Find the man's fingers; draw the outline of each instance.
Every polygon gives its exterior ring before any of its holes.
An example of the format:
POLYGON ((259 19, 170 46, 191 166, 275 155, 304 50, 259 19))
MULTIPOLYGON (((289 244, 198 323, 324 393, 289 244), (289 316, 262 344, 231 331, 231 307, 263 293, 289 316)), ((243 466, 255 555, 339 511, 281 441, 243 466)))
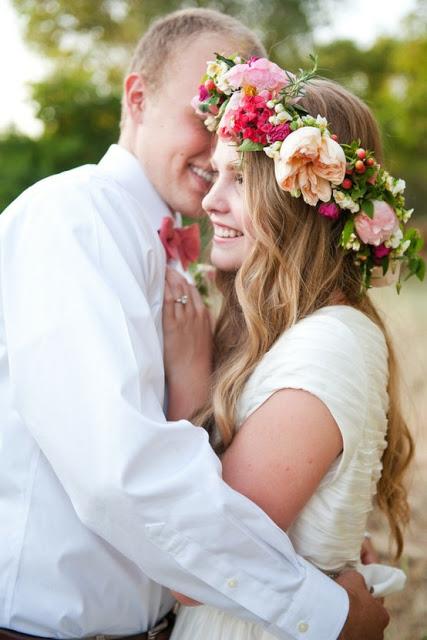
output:
POLYGON ((346 568, 341 571, 339 575, 336 579, 336 581, 343 586, 348 585, 367 588, 364 578, 360 573, 353 569, 349 568, 346 568))

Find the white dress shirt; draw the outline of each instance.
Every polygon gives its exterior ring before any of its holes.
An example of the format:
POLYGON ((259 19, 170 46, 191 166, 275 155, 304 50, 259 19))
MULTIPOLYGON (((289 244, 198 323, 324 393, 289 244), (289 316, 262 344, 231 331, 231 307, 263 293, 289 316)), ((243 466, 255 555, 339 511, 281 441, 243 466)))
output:
POLYGON ((115 144, 97 165, 88 165, 43 180, 24 192, 0 217, 0 626, 38 635, 69 639, 94 634, 132 634, 150 627, 171 607, 172 599, 160 583, 246 619, 256 621, 279 638, 336 639, 349 611, 346 591, 296 555, 287 537, 259 508, 222 482, 220 463, 210 447, 206 432, 185 421, 166 422, 162 409, 164 394, 161 324, 165 255, 156 231, 168 209, 148 181, 135 157, 115 144))

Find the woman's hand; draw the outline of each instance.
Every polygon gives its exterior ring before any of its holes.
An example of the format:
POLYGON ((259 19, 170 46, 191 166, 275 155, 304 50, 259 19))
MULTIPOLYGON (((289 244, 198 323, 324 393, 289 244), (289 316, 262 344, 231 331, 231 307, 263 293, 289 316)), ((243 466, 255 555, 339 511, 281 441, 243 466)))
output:
POLYGON ((366 565, 374 563, 379 563, 380 561, 379 556, 374 546, 370 537, 366 535, 363 541, 361 549, 361 560, 362 564, 366 565))
POLYGON ((210 377, 212 372, 212 332, 209 312, 196 288, 188 283, 180 274, 171 268, 167 268, 166 273, 165 291, 163 312, 164 358, 165 373, 168 385, 168 420, 175 420, 189 417, 206 402, 209 392, 210 377))

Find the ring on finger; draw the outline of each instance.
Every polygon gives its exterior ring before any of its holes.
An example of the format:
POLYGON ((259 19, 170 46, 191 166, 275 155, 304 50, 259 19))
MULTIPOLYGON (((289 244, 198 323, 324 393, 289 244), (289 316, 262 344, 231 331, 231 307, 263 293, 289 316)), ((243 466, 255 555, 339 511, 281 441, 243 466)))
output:
POLYGON ((189 295, 183 294, 174 300, 175 303, 179 303, 183 305, 185 305, 187 304, 189 299, 188 296, 189 295))

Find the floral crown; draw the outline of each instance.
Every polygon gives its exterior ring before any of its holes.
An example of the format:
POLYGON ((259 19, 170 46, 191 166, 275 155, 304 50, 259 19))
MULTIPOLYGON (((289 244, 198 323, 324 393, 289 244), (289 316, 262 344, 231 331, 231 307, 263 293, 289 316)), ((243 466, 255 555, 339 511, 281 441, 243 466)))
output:
MULTIPOLYGON (((227 58, 217 54, 215 61, 209 62, 197 96, 193 97, 192 106, 203 116, 206 128, 216 132, 220 138, 236 145, 239 151, 263 151, 274 160, 276 180, 281 189, 317 208, 318 214, 334 220, 341 218, 344 224, 339 245, 345 250, 354 252, 356 262, 362 271, 362 286, 366 289, 370 287, 373 270, 381 266, 384 277, 390 268, 393 273, 398 263, 404 263, 408 268, 408 277, 415 275, 422 281, 425 271, 425 263, 419 255, 423 242, 417 229, 404 229, 414 210, 406 208, 403 193, 406 186, 404 180, 394 178, 378 164, 372 151, 362 148, 360 140, 348 144, 340 144, 336 135, 332 133, 327 120, 319 115, 312 117, 298 102, 303 95, 305 86, 316 75, 317 61, 313 58, 313 69, 293 75, 267 59, 253 57, 246 61, 239 56, 227 58)), ((400 290, 400 272, 396 289, 400 290)))

